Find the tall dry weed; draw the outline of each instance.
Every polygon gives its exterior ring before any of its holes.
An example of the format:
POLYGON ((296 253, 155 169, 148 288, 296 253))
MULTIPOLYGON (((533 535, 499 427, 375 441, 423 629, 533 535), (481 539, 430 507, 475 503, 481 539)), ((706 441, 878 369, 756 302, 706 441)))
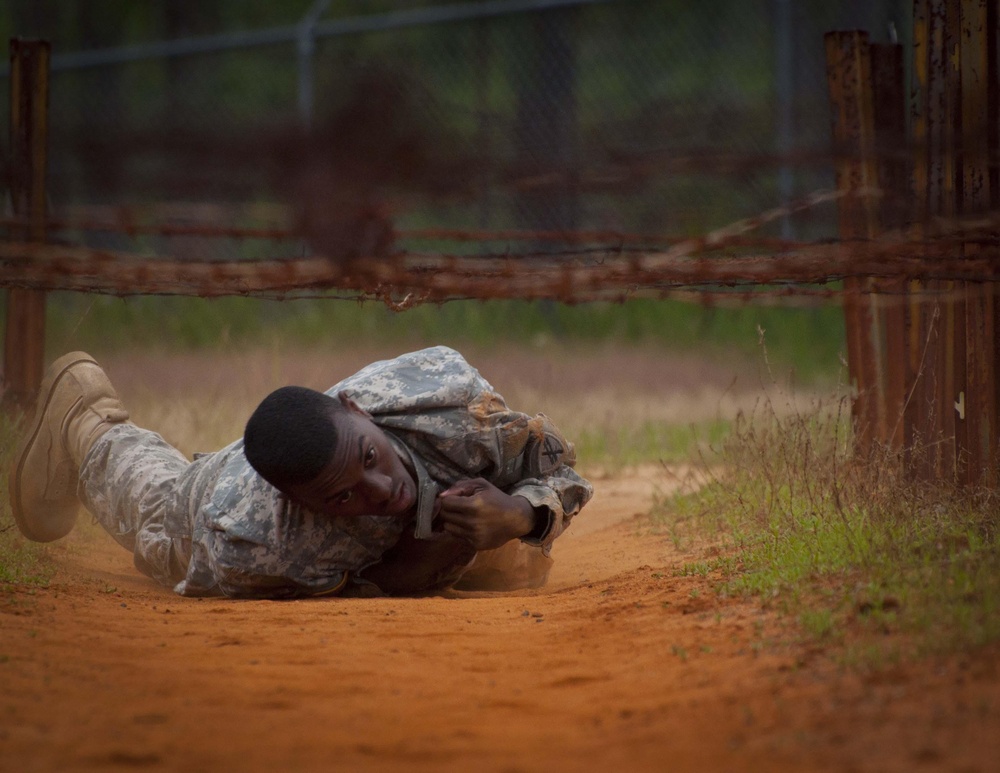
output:
POLYGON ((926 482, 915 474, 936 449, 919 441, 904 449, 878 447, 863 457, 857 452, 850 408, 850 394, 843 390, 813 402, 807 409, 790 406, 787 394, 775 386, 749 411, 739 413, 729 434, 700 460, 708 483, 696 492, 683 495, 660 508, 659 519, 675 528, 678 519, 690 519, 731 549, 698 570, 717 569, 722 593, 752 593, 774 600, 804 620, 823 620, 822 635, 854 625, 921 633, 918 646, 931 649, 1000 639, 1000 545, 997 491, 989 488, 960 486, 951 481, 926 482))

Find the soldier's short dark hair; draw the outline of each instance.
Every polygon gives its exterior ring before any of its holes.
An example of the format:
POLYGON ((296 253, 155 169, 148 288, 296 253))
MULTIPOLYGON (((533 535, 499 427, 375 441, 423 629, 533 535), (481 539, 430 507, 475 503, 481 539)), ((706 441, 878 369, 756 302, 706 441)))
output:
POLYGON ((337 443, 337 433, 333 421, 334 414, 345 409, 340 400, 315 390, 297 386, 286 386, 273 391, 257 407, 247 423, 244 434, 244 452, 249 462, 258 474, 282 492, 288 493, 289 487, 313 481, 330 461, 337 443))

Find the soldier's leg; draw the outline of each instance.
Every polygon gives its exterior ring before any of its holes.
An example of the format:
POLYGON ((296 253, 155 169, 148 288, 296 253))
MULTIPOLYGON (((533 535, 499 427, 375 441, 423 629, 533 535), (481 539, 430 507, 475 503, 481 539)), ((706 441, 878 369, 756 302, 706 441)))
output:
POLYGON ((156 433, 130 424, 123 424, 110 430, 93 444, 80 470, 79 497, 84 506, 114 539, 133 554, 136 567, 145 574, 171 587, 184 577, 190 557, 190 542, 193 516, 183 483, 191 466, 186 458, 156 433))
POLYGON ((127 421, 128 414, 103 370, 85 352, 74 352, 58 359, 47 370, 40 387, 35 413, 16 452, 10 475, 10 499, 13 516, 21 532, 29 539, 45 542, 60 538, 71 530, 76 520, 79 507, 76 491, 80 465, 96 439, 118 424, 127 421))
POLYGON ((128 414, 103 370, 87 353, 74 352, 56 360, 47 371, 41 385, 36 412, 19 447, 10 474, 10 500, 15 521, 24 536, 37 541, 51 541, 66 535, 73 527, 82 501, 120 544, 133 551, 137 565, 148 574, 168 583, 185 560, 173 544, 175 533, 184 532, 186 510, 178 507, 176 479, 189 466, 185 458, 155 435, 128 423, 128 414))

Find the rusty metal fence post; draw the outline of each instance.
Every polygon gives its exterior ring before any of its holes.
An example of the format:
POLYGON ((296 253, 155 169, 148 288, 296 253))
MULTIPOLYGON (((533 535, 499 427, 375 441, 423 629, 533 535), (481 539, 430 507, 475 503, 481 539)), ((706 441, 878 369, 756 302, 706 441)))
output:
MULTIPOLYGON (((918 227, 935 217, 980 214, 996 204, 997 101, 996 4, 987 0, 915 0, 912 124, 915 151, 913 177, 918 227)), ((997 478, 997 361, 995 283, 984 281, 930 281, 923 284, 913 306, 918 334, 910 344, 923 347, 920 371, 915 374, 913 433, 926 453, 917 473, 928 479, 953 479, 965 485, 995 485, 997 478)), ((969 243, 957 249, 970 258, 982 247, 969 243)))
MULTIPOLYGON (((928 480, 955 479, 957 460, 956 434, 965 430, 959 423, 964 408, 956 401, 964 389, 964 367, 960 373, 958 363, 964 363, 964 308, 956 281, 930 280, 913 285, 911 355, 913 390, 911 397, 913 404, 911 435, 915 475, 928 480)), ((913 174, 916 219, 918 229, 932 217, 952 218, 957 212, 956 180, 955 171, 960 89, 957 52, 959 30, 956 0, 916 0, 914 7, 914 74, 912 120, 915 152, 913 174)))
MULTIPOLYGON (((907 155, 906 104, 905 73, 902 44, 870 44, 874 109, 877 178, 882 194, 878 210, 878 220, 882 230, 903 228, 911 218, 910 160, 907 155)), ((874 297, 882 316, 884 340, 883 351, 885 433, 878 438, 886 446, 896 450, 905 448, 905 411, 907 403, 907 331, 906 281, 901 278, 881 278, 873 283, 879 294, 874 297)))
MULTIPOLYGON (((961 25, 959 62, 961 87, 960 182, 959 208, 963 215, 981 214, 989 209, 993 195, 990 176, 991 136, 990 120, 996 122, 996 53, 990 42, 996 28, 996 4, 981 0, 961 0, 961 25)), ((996 483, 997 408, 996 391, 995 308, 995 282, 965 282, 965 290, 964 393, 958 396, 959 403, 964 405, 964 415, 958 415, 964 431, 959 434, 959 470, 963 483, 991 485, 996 483)), ((972 256, 981 248, 968 243, 964 248, 964 255, 972 256)))
MULTIPOLYGON (((849 250, 850 240, 872 238, 880 228, 900 228, 913 219, 916 238, 932 238, 929 223, 988 212, 1000 202, 998 75, 1000 8, 994 0, 914 0, 910 159, 901 158, 898 149, 907 147, 900 49, 869 44, 866 32, 828 32, 826 46, 838 188, 846 194, 839 209, 841 238, 849 250), (863 191, 879 187, 883 197, 876 211, 863 191)), ((845 283, 845 307, 850 375, 857 389, 854 407, 858 453, 869 454, 876 443, 906 452, 911 472, 924 480, 951 481, 974 486, 995 486, 1000 478, 1000 392, 997 283, 984 278, 959 281, 944 278, 919 281, 858 278, 845 283)), ((955 246, 963 257, 973 258, 984 248, 982 241, 955 246)))
MULTIPOLYGON (((11 229, 10 237, 13 241, 40 242, 45 240, 48 118, 50 46, 49 42, 12 39, 10 45, 10 171, 9 188, 14 215, 27 221, 27 226, 11 229)), ((7 294, 6 325, 4 348, 4 388, 3 401, 6 406, 25 406, 33 400, 39 386, 44 366, 45 314, 45 292, 11 288, 7 294)))
MULTIPOLYGON (((852 240, 874 238, 877 230, 877 208, 871 192, 878 188, 876 162, 875 125, 871 62, 868 33, 861 31, 838 31, 825 34, 828 85, 830 97, 837 189, 847 194, 838 202, 838 224, 840 236, 848 250, 852 240)), ((884 393, 883 328, 870 279, 853 277, 845 280, 844 308, 848 351, 849 376, 856 390, 852 412, 855 427, 856 449, 863 456, 870 455, 877 441, 888 435, 884 393)))

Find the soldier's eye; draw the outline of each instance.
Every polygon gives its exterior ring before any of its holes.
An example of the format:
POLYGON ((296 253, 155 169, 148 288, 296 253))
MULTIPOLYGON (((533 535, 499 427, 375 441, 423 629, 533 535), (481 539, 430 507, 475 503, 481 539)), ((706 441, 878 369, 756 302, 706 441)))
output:
POLYGON ((354 493, 350 490, 349 490, 342 493, 335 499, 335 503, 339 505, 348 503, 352 498, 354 493))
POLYGON ((374 465, 376 458, 376 452, 373 446, 369 448, 365 455, 364 462, 365 467, 368 468, 374 465))

